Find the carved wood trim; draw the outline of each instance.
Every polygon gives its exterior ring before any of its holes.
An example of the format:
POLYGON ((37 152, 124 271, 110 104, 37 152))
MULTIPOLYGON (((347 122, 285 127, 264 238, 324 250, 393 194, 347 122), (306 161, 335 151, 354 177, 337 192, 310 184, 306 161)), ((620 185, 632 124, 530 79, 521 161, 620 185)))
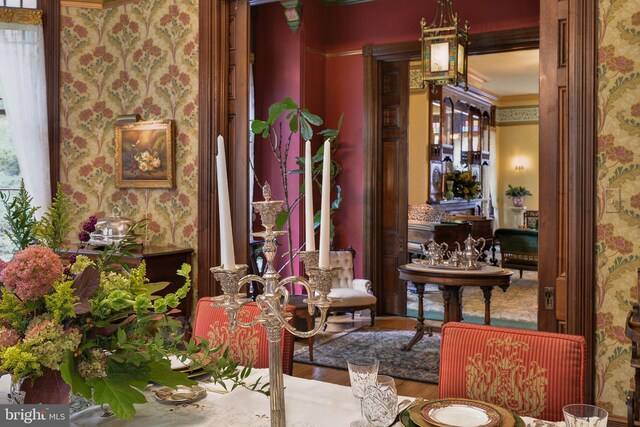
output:
MULTIPOLYGON (((380 116, 378 112, 380 99, 378 87, 379 61, 374 55, 373 49, 370 45, 364 49, 364 111, 363 127, 364 149, 364 165, 363 198, 364 207, 363 224, 363 267, 366 277, 371 277, 375 289, 373 294, 382 295, 381 276, 381 235, 379 231, 381 218, 381 205, 379 196, 381 187, 379 180, 380 156, 380 149, 374 149, 374 143, 380 139, 380 116)), ((379 297, 377 304, 377 312, 382 313, 383 303, 379 297)))
MULTIPOLYGON (((381 45, 367 45, 363 48, 364 96, 363 140, 364 150, 363 213, 363 272, 366 277, 370 277, 375 288, 374 294, 382 295, 382 236, 381 229, 382 213, 381 191, 382 187, 380 170, 382 157, 380 96, 381 84, 380 77, 381 63, 387 61, 412 61, 420 58, 421 47, 419 41, 410 41, 381 45)), ((534 48, 539 46, 530 39, 525 46, 521 40, 531 38, 534 31, 526 29, 522 31, 503 31, 490 33, 482 39, 480 35, 473 35, 481 40, 501 40, 501 45, 510 47, 506 50, 514 50, 517 45, 523 48, 534 48), (524 38, 523 34, 528 32, 529 36, 524 38), (509 44, 510 37, 514 40, 509 44)), ((485 42, 473 42, 470 46, 469 54, 479 53, 485 42)), ((379 297, 377 311, 383 313, 384 303, 379 297)))
POLYGON ((583 335, 587 341, 587 367, 585 378, 586 389, 585 394, 586 401, 593 401, 595 397, 594 379, 595 375, 595 293, 596 287, 595 232, 596 218, 595 214, 596 198, 596 166, 597 136, 596 128, 597 88, 597 43, 596 39, 597 17, 596 3, 589 0, 577 0, 571 3, 569 20, 570 34, 569 79, 574 83, 569 93, 569 102, 571 106, 569 126, 571 180, 568 185, 571 189, 568 217, 573 219, 569 224, 569 247, 574 256, 569 257, 568 268, 569 278, 567 291, 571 296, 572 304, 568 304, 567 321, 569 334, 583 335))
POLYGON ((92 9, 104 9, 128 4, 137 2, 140 0, 61 0, 60 6, 65 7, 91 8, 92 9))
POLYGON ((501 31, 472 34, 470 35, 472 43, 469 47, 471 54, 482 54, 495 53, 518 50, 535 49, 539 48, 540 40, 540 34, 539 27, 532 27, 506 31, 501 31))
POLYGON ((229 49, 227 53, 228 63, 228 85, 228 91, 226 99, 228 148, 230 169, 231 173, 230 186, 235 255, 238 263, 248 264, 249 258, 249 197, 249 123, 248 119, 249 115, 249 43, 250 11, 248 2, 233 2, 228 10, 229 30, 229 49))
POLYGON ((45 49, 45 67, 46 81, 49 149, 50 163, 50 171, 51 193, 52 197, 55 195, 58 181, 59 181, 60 149, 60 126, 59 97, 60 55, 60 0, 40 0, 40 7, 44 11, 43 30, 45 49))
POLYGON ((230 191, 235 255, 238 263, 247 263, 249 250, 248 222, 248 123, 244 118, 248 117, 248 67, 249 5, 245 2, 229 2, 225 0, 200 0, 199 102, 199 142, 198 239, 198 297, 217 295, 221 293, 220 287, 208 269, 219 264, 218 204, 215 177, 215 141, 220 133, 225 139, 230 191))
POLYGON ((221 52, 224 45, 225 33, 221 29, 224 2, 205 0, 199 0, 199 110, 198 165, 199 174, 198 179, 198 219, 197 288, 199 297, 212 295, 216 295, 215 282, 209 268, 216 265, 219 258, 218 249, 215 243, 219 240, 217 227, 218 219, 217 195, 213 179, 215 175, 215 153, 213 136, 219 128, 221 113, 220 96, 216 96, 220 93, 221 70, 225 70, 221 64, 221 52))
POLYGON ((597 15, 595 5, 587 0, 543 0, 541 4, 541 35, 544 40, 544 47, 541 51, 541 79, 545 82, 540 91, 540 121, 545 124, 540 129, 540 163, 545 179, 540 188, 541 234, 558 237, 540 241, 540 265, 553 267, 539 269, 539 283, 541 287, 554 287, 556 296, 556 309, 540 311, 539 329, 585 336, 587 343, 585 385, 585 402, 594 402, 595 353, 595 204, 596 172, 595 167, 596 145, 595 117, 596 113, 596 45, 595 32, 597 15))

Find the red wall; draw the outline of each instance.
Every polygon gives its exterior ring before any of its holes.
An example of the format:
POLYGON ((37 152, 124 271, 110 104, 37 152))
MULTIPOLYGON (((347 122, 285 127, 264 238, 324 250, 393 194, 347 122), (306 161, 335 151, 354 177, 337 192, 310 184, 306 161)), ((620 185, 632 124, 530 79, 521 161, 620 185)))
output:
MULTIPOLYGON (((254 75, 255 97, 255 119, 265 120, 268 118, 268 109, 271 104, 289 97, 298 103, 302 93, 302 81, 301 36, 299 32, 295 34, 290 31, 284 18, 282 5, 274 4, 275 7, 260 8, 259 13, 255 13, 255 26, 257 30, 254 36, 255 48, 254 75)), ((271 185, 273 198, 281 201, 284 197, 280 172, 268 142, 256 135, 255 158, 255 170, 257 179, 263 184, 266 180, 271 185)), ((288 169, 295 168, 295 157, 299 155, 299 141, 294 137, 288 169)), ((289 197, 290 201, 296 197, 298 185, 295 178, 290 180, 292 190, 289 197)), ((297 240, 299 216, 296 211, 292 218, 294 231, 293 236, 297 240)), ((263 200, 261 189, 256 187, 254 191, 254 201, 263 200)), ((277 269, 284 264, 281 250, 275 260, 277 269)), ((254 232, 263 230, 259 219, 254 222, 254 232)), ((288 124, 283 126, 283 137, 288 137, 288 124)), ((286 242, 286 237, 279 237, 281 245, 286 242)))
MULTIPOLYGON (((343 188, 343 204, 335 216, 336 232, 335 247, 342 248, 352 245, 357 252, 356 273, 361 273, 363 248, 363 110, 363 59, 361 54, 345 54, 369 44, 383 44, 414 40, 419 37, 419 20, 424 16, 429 24, 435 13, 435 1, 415 0, 378 0, 338 7, 324 7, 319 0, 306 0, 303 7, 303 24, 296 36, 286 26, 281 5, 277 3, 260 6, 256 33, 261 42, 256 44, 256 57, 270 58, 268 67, 259 68, 256 62, 256 75, 260 74, 256 84, 256 92, 262 100, 262 112, 272 102, 287 96, 299 96, 304 106, 323 117, 328 127, 335 127, 341 114, 345 113, 337 159, 345 168, 337 183, 343 188), (273 60, 272 55, 286 58, 288 62, 273 60), (283 82, 290 79, 295 82, 288 87, 283 82), (291 75, 294 70, 298 72, 297 79, 291 75), (330 55, 318 55, 318 50, 330 55), (258 51, 264 48, 268 53, 258 51)), ((454 7, 462 19, 470 20, 472 34, 477 33, 539 26, 539 0, 455 0, 454 7)), ((274 167, 273 162, 262 164, 263 168, 274 167)), ((261 117, 260 110, 257 105, 257 117, 261 117)))

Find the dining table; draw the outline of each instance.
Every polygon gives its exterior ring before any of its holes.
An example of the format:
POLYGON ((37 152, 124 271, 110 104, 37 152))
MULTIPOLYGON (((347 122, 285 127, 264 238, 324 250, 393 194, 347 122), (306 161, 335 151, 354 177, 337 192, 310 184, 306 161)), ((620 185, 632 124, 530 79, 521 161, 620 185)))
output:
MULTIPOLYGON (((269 413, 269 398, 263 394, 240 387, 228 392, 219 384, 201 381, 200 385, 206 389, 207 393, 204 399, 188 404, 163 404, 155 400, 154 392, 160 386, 150 386, 143 390, 148 403, 136 406, 137 413, 133 419, 124 420, 111 416, 104 416, 105 410, 99 406, 91 406, 86 409, 70 414, 70 427, 152 427, 209 426, 232 427, 238 426, 265 427, 270 426, 269 413)), ((361 420, 360 401, 354 397, 350 387, 330 383, 284 375, 287 426, 298 427, 348 427, 352 421, 361 420)), ((10 385, 10 375, 0 376, 0 404, 7 403, 7 395, 10 385)), ((264 382, 268 382, 268 369, 253 369, 247 383, 261 377, 264 382)), ((527 426, 534 426, 534 418, 522 417, 527 426)), ((411 397, 399 396, 399 402, 406 403, 411 397)), ((401 423, 397 421, 392 427, 402 427, 401 423)), ((556 425, 563 426, 564 422, 556 425)))
MULTIPOLYGON (((97 405, 71 414, 70 425, 74 427, 152 427, 239 426, 266 427, 270 426, 270 409, 268 396, 239 386, 228 393, 220 384, 204 381, 198 383, 208 391, 205 398, 190 404, 165 404, 157 402, 153 392, 161 386, 149 386, 143 392, 147 400, 147 404, 137 405, 135 418, 128 420, 121 420, 113 416, 103 417, 104 409, 97 405)), ((360 401, 354 397, 350 387, 284 375, 287 426, 306 427, 325 427, 348 426, 351 422, 361 419, 360 401)), ((268 382, 268 369, 253 369, 250 376, 245 380, 248 385, 260 377, 262 383, 268 382)), ((0 378, 0 403, 6 403, 6 395, 10 385, 9 374, 0 378)))

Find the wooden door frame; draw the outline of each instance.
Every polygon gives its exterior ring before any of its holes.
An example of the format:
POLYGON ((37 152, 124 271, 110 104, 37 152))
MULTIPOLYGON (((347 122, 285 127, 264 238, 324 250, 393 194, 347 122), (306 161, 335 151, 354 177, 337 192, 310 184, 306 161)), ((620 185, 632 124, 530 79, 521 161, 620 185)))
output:
MULTIPOLYGON (((370 277, 374 285, 376 294, 381 296, 382 236, 381 229, 382 215, 381 176, 378 172, 382 167, 381 119, 380 95, 379 90, 381 86, 380 71, 382 62, 419 60, 421 48, 419 40, 382 45, 368 45, 363 48, 364 68, 364 102, 363 137, 364 141, 363 244, 363 271, 365 277, 370 277)), ((539 48, 539 29, 535 27, 518 30, 493 32, 475 35, 470 46, 470 54, 492 53, 539 48)), ((382 300, 378 300, 377 312, 383 313, 382 300)))
POLYGON ((217 190, 215 186, 215 155, 217 151, 215 146, 217 135, 225 137, 229 179, 235 255, 237 264, 248 264, 249 245, 248 228, 248 154, 249 150, 248 135, 248 96, 244 96, 248 89, 249 75, 248 68, 249 64, 248 41, 243 38, 249 36, 249 16, 247 3, 237 3, 231 0, 199 0, 199 95, 198 186, 197 289, 199 297, 221 294, 221 289, 210 272, 210 268, 220 264, 219 245, 217 190))
MULTIPOLYGON (((595 122, 597 102, 596 77, 595 73, 597 61, 595 36, 596 20, 596 7, 587 0, 576 0, 569 15, 571 70, 569 125, 572 141, 572 151, 568 166, 574 172, 568 185, 571 192, 569 214, 581 213, 572 217, 568 244, 573 255, 569 260, 567 294, 573 296, 567 317, 566 332, 584 336, 587 342, 585 385, 585 400, 590 403, 594 400, 595 334, 595 237, 596 143, 595 122)), ((382 240, 381 231, 381 217, 382 203, 380 195, 382 186, 378 172, 381 164, 381 126, 379 92, 380 64, 385 61, 396 61, 418 59, 420 54, 420 42, 407 42, 387 45, 367 46, 363 49, 364 63, 364 131, 363 234, 363 276, 371 278, 376 293, 380 294, 382 240)), ((531 28, 524 32, 508 31, 475 36, 470 48, 470 54, 533 48, 540 44, 539 33, 531 28), (498 49, 492 47, 492 40, 497 43, 498 49)), ((545 120, 557 113, 550 106, 540 104, 541 119, 545 120)), ((382 309, 382 302, 378 301, 378 310, 382 309)), ((551 47, 542 45, 543 50, 551 47)))

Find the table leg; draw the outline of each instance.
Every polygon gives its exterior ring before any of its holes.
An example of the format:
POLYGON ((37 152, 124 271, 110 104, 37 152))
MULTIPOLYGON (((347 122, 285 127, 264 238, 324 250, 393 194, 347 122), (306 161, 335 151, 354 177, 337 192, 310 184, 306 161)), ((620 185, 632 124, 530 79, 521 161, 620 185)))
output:
MULTIPOLYGON (((314 320, 307 309, 304 314, 306 318, 307 322, 307 327, 309 331, 313 330, 314 326, 314 320)), ((309 356, 310 362, 313 362, 313 343, 314 337, 312 336, 307 339, 309 352, 309 356)))
MULTIPOLYGON (((409 343, 403 345, 401 348, 402 351, 408 351, 418 342, 423 338, 425 326, 424 325, 424 305, 423 301, 425 284, 423 283, 413 283, 416 288, 417 293, 418 297, 418 310, 417 323, 415 328, 416 332, 412 338, 409 343)), ((433 336, 433 330, 429 325, 428 330, 428 336, 433 336)))
POLYGON ((457 286, 441 285, 439 287, 443 294, 444 304, 444 323, 451 321, 461 322, 462 318, 462 300, 460 291, 461 287, 457 286))
POLYGON ((483 292, 484 296, 485 306, 485 315, 484 322, 486 325, 490 325, 490 307, 492 290, 493 286, 482 286, 481 288, 483 292))

